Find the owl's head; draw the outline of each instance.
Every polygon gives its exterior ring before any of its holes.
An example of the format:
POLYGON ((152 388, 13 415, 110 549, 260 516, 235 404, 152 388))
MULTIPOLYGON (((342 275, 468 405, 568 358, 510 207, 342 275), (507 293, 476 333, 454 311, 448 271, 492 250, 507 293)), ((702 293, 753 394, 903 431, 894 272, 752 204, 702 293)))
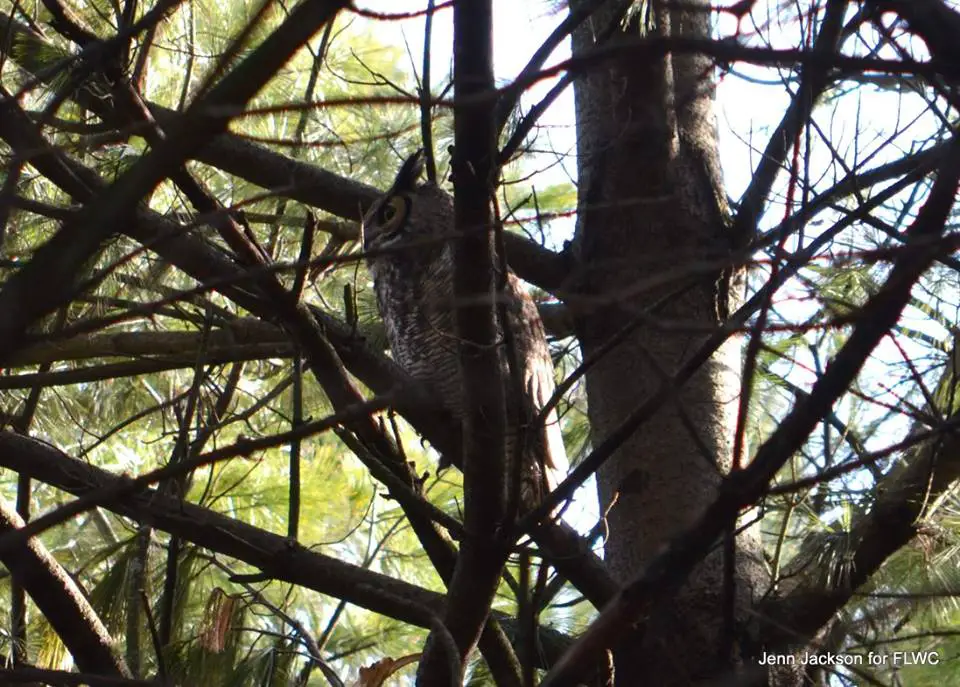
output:
POLYGON ((424 259, 442 250, 453 228, 453 206, 451 196, 431 182, 422 183, 419 179, 423 170, 423 151, 419 150, 404 161, 391 187, 383 197, 373 204, 364 219, 362 229, 364 250, 394 254, 394 249, 410 248, 410 252, 424 259))

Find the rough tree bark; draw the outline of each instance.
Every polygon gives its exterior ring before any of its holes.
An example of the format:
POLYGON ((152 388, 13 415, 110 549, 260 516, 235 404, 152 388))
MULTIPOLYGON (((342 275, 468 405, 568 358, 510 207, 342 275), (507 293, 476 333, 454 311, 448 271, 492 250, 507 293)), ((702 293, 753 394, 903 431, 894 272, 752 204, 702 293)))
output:
MULTIPOLYGON (((603 354, 602 361, 588 372, 586 382, 594 444, 609 434, 637 405, 657 391, 709 331, 735 306, 730 275, 695 267, 724 258, 734 245, 726 226, 714 121, 712 68, 708 58, 671 55, 642 62, 626 53, 593 69, 575 84, 579 171, 579 217, 573 249, 576 270, 566 300, 577 315, 577 329, 585 357, 603 354), (638 326, 606 354, 607 341, 640 318, 638 326)), ((723 474, 730 469, 732 430, 738 401, 737 350, 730 345, 716 356, 645 425, 631 436, 601 470, 597 478, 601 509, 609 509, 606 559, 612 573, 623 583, 636 576, 665 542, 688 526, 715 497, 723 474)), ((733 583, 725 580, 721 546, 699 566, 675 600, 654 612, 644 636, 631 637, 615 657, 618 684, 685 685, 725 671, 736 662, 746 607, 762 587, 762 572, 751 556, 756 544, 745 534, 738 537, 738 554, 733 583), (737 626, 724 627, 724 595, 736 588, 737 626)), ((612 41, 634 39, 641 31, 662 36, 709 37, 709 6, 703 2, 684 3, 685 10, 666 10, 665 3, 653 1, 648 17, 635 15, 624 28, 614 29, 612 41)), ((587 55, 619 20, 617 2, 606 2, 573 36, 574 59, 587 55)))

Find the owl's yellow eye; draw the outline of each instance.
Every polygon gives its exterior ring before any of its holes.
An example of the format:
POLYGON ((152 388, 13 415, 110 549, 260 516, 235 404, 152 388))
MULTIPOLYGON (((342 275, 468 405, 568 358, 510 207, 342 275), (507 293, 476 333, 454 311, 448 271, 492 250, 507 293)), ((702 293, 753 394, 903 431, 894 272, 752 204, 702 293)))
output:
POLYGON ((382 204, 378 212, 378 220, 385 234, 392 234, 402 228, 406 221, 409 209, 410 200, 405 196, 395 195, 382 204))

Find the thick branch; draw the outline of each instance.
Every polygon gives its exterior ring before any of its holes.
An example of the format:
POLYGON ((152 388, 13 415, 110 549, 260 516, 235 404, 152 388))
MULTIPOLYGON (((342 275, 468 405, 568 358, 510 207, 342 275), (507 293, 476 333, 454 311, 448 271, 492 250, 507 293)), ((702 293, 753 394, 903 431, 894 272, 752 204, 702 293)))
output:
POLYGON ((841 587, 825 586, 808 580, 782 598, 768 602, 760 611, 763 624, 762 637, 769 638, 774 650, 803 644, 836 613, 884 562, 924 528, 924 513, 960 479, 960 439, 955 428, 960 416, 954 416, 950 422, 955 426, 941 437, 927 440, 898 468, 885 477, 877 486, 878 497, 868 513, 853 523, 849 539, 856 543, 851 561, 841 576, 825 575, 820 571, 805 577, 840 580, 844 583, 841 587))
POLYGON ((956 39, 960 32, 960 14, 940 0, 869 0, 865 4, 881 13, 887 11, 896 12, 906 23, 910 30, 922 38, 927 44, 932 54, 946 62, 956 65, 960 63, 960 45, 956 39))
POLYGON ((284 357, 292 355, 285 344, 289 345, 289 337, 278 328, 255 318, 240 318, 210 332, 168 331, 126 331, 74 337, 62 341, 40 342, 16 353, 8 358, 8 366, 15 367, 74 360, 120 357, 162 356, 191 360, 185 364, 192 367, 196 362, 197 355, 204 352, 209 356, 228 355, 234 348, 255 345, 266 345, 276 349, 275 357, 284 357))
POLYGON ((663 552, 654 558, 643 572, 623 589, 544 681, 545 687, 569 683, 599 651, 609 648, 666 597, 674 593, 727 527, 736 520, 741 509, 752 504, 764 494, 771 480, 790 457, 799 450, 815 427, 854 380, 873 349, 895 324, 908 301, 914 284, 937 258, 938 250, 929 240, 942 234, 960 181, 960 139, 954 139, 928 198, 908 232, 909 238, 883 287, 862 308, 857 326, 805 399, 800 400, 767 441, 761 446, 749 467, 731 474, 722 485, 719 495, 692 527, 671 542, 663 552))
POLYGON ((149 152, 74 218, 67 221, 53 237, 35 252, 29 263, 8 278, 0 294, 0 360, 16 350, 26 330, 33 322, 70 298, 82 268, 97 252, 105 239, 131 219, 142 199, 209 139, 225 130, 230 118, 225 113, 239 111, 319 27, 333 18, 345 2, 340 0, 306 3, 292 10, 287 20, 266 39, 236 68, 229 73, 170 128, 167 140, 149 152))
MULTIPOLYGON (((923 529, 926 517, 940 499, 960 478, 960 414, 956 413, 941 423, 942 433, 935 433, 912 447, 896 467, 879 480, 875 490, 877 496, 869 511, 856 518, 850 528, 851 556, 843 561, 843 570, 825 570, 803 566, 798 574, 787 581, 789 593, 766 602, 759 615, 762 625, 760 635, 769 642, 768 651, 782 651, 791 646, 802 646, 815 635, 886 560, 923 529)), ((950 389, 948 397, 953 398, 957 388, 957 378, 952 364, 948 362, 940 385, 950 389)), ((947 359, 954 360, 955 349, 947 359)))
MULTIPOLYGON (((227 132, 215 137, 194 155, 195 159, 264 188, 274 190, 277 194, 347 219, 358 221, 382 193, 379 189, 338 175, 323 169, 291 158, 227 132)), ((559 289, 566 275, 566 262, 562 255, 553 252, 524 237, 507 233, 504 238, 511 267, 525 280, 547 291, 554 292, 559 289)), ((28 71, 39 73, 41 65, 32 61, 31 56, 48 55, 55 49, 43 37, 0 11, 0 35, 9 36, 21 45, 20 49, 11 52, 5 45, 2 51, 28 71)), ((95 97, 93 89, 78 89, 73 95, 77 102, 107 121, 117 120, 110 99, 95 97)), ((175 111, 149 103, 152 113, 166 129, 181 116, 175 111)), ((356 226, 337 225, 331 227, 343 241, 356 238, 356 226)))
MULTIPOLYGON (((376 393, 390 393, 398 389, 396 408, 439 452, 460 466, 461 440, 459 426, 425 389, 414 382, 391 360, 359 339, 352 328, 314 307, 312 313, 322 327, 325 337, 333 344, 339 357, 362 382, 376 393)), ((274 321, 276 313, 274 305, 252 284, 253 278, 219 248, 186 231, 179 225, 151 211, 140 209, 133 220, 122 227, 127 234, 199 282, 210 286, 263 320, 274 321)), ((96 174, 50 146, 13 101, 0 104, 0 135, 18 154, 29 158, 30 164, 79 203, 85 203, 106 186, 96 174)), ((569 527, 561 524, 547 526, 546 532, 555 527, 553 534, 535 535, 557 568, 598 607, 607 601, 617 588, 599 560, 569 527)))
MULTIPOLYGON (((775 179, 783 167, 784 161, 799 132, 812 112, 817 101, 830 82, 830 73, 826 64, 814 63, 806 66, 801 75, 798 90, 777 128, 772 135, 748 187, 741 198, 739 211, 731 229, 732 239, 740 246, 745 245, 754 238, 756 227, 775 179)), ((812 50, 813 54, 826 57, 835 53, 840 39, 844 15, 848 2, 844 0, 829 0, 824 20, 812 50)))
MULTIPOLYGON (((273 534, 203 508, 166 495, 157 490, 146 488, 99 505, 115 513, 152 526, 216 553, 229 556, 261 570, 272 578, 302 586, 380 614, 429 629, 433 617, 443 612, 446 603, 443 595, 315 552, 279 535, 273 534)), ((0 432, 0 466, 78 496, 108 487, 116 487, 131 481, 70 457, 54 447, 11 432, 0 432)), ((567 647, 568 639, 559 633, 545 629, 540 631, 548 659, 554 659, 567 647)), ((512 631, 515 623, 499 613, 498 618, 512 631)))
MULTIPOLYGON (((313 552, 297 543, 150 489, 142 489, 120 499, 100 504, 104 508, 172 534, 215 552, 236 558, 262 570, 272 578, 300 585, 347 601, 363 608, 424 627, 430 627, 430 617, 411 611, 411 603, 438 614, 444 607, 443 596, 371 571, 313 552), (401 598, 409 603, 397 603, 401 598)), ((0 462, 6 468, 79 496, 106 486, 130 481, 71 458, 54 447, 10 432, 0 432, 0 462)))
MULTIPOLYGON (((506 477, 509 472, 505 456, 506 410, 501 364, 501 338, 494 295, 501 286, 494 247, 491 194, 496 179, 494 101, 458 106, 455 111, 455 193, 454 212, 458 239, 453 242, 453 295, 456 306, 454 321, 458 347, 463 409, 464 538, 449 587, 447 612, 443 618, 459 650, 459 675, 454 675, 434 634, 428 639, 418 674, 418 685, 439 686, 462 681, 466 660, 478 642, 500 580, 508 552, 498 538, 506 519, 506 477)), ((491 0, 477 0, 454 5, 454 84, 458 103, 474 96, 494 93, 491 0)), ((520 685, 519 668, 514 657, 512 683, 520 685)))
MULTIPOLYGON (((37 538, 30 538, 26 544, 3 552, 2 561, 13 577, 27 592, 62 640, 81 670, 104 675, 128 676, 128 672, 121 659, 113 650, 113 643, 109 633, 73 579, 56 561, 37 538)), ((23 527, 24 523, 18 514, 0 501, 0 531, 5 535, 23 527)), ((0 451, 0 461, 4 461, 11 451, 0 451)), ((24 442, 29 441, 10 433, 2 433, 24 442)))

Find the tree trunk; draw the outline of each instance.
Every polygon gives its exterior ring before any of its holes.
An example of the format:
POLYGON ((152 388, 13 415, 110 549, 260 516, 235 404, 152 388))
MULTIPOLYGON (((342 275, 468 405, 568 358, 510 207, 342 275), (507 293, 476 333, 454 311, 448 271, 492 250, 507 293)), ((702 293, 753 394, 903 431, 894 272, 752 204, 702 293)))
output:
MULTIPOLYGON (((586 377, 590 418, 595 446, 666 381, 735 304, 729 274, 715 267, 735 245, 727 233, 713 110, 713 77, 710 61, 698 56, 639 57, 622 50, 621 55, 593 67, 575 86, 579 165, 579 218, 574 245, 576 275, 568 301, 575 314, 584 357, 604 355, 586 377), (604 352, 608 339, 636 321, 639 325, 610 351, 604 352)), ((636 576, 662 545, 690 524, 714 498, 724 473, 730 469, 732 429, 737 413, 739 356, 735 344, 729 344, 617 450, 597 475, 601 510, 609 508, 606 559, 612 572, 622 583, 636 576)), ((631 638, 616 657, 617 684, 685 685, 736 667, 745 608, 763 590, 760 569, 748 555, 738 555, 733 582, 724 580, 723 549, 718 545, 674 600, 655 612, 643 637, 631 638), (724 598, 736 588, 737 625, 726 627, 724 598)), ((634 16, 624 27, 614 14, 617 3, 607 2, 573 37, 574 58, 587 54, 611 27, 616 27, 606 44, 637 39, 641 33, 662 36, 709 36, 709 7, 704 3, 685 3, 686 12, 670 11, 654 0, 648 17, 634 16)), ((746 535, 740 535, 737 548, 753 554, 758 548, 746 535)))

